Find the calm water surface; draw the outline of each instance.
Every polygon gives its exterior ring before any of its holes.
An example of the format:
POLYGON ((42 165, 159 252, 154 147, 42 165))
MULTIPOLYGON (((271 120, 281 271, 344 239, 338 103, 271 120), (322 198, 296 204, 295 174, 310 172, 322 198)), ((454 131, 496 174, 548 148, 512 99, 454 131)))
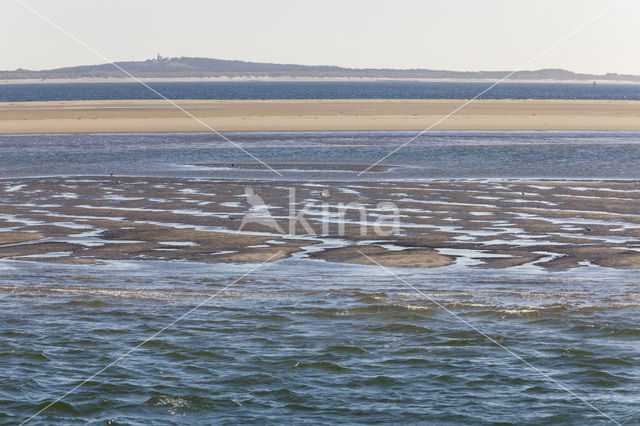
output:
MULTIPOLYGON (((494 82, 475 83, 457 82, 380 81, 376 82, 176 82, 148 83, 151 87, 171 99, 469 99, 489 88, 494 82)), ((137 82, 125 83, 58 83, 36 84, 0 84, 0 102, 128 99, 159 99, 156 95, 137 82)), ((593 99, 640 100, 640 84, 612 84, 518 83, 504 82, 484 94, 480 99, 593 99)))
MULTIPOLYGON (((338 170, 327 171, 321 164, 333 163, 361 165, 363 170, 414 136, 416 132, 327 132, 305 133, 227 133, 226 137, 283 173, 283 178, 298 181, 316 180, 426 179, 439 178, 483 178, 640 179, 640 132, 470 132, 429 132, 386 159, 382 164, 392 166, 386 173, 342 173, 338 170), (302 163, 316 166, 297 169, 290 163, 302 163)), ((141 134, 0 136, 0 176, 47 176, 99 174, 170 176, 271 179, 277 176, 265 167, 248 170, 231 164, 256 163, 252 158, 218 136, 208 133, 192 134, 141 134), (217 167, 196 167, 204 163, 215 163, 217 167)))

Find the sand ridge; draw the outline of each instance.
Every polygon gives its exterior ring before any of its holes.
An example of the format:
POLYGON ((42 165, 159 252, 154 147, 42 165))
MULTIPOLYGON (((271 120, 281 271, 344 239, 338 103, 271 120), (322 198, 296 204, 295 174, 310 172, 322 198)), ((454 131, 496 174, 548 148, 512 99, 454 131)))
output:
MULTIPOLYGON (((640 101, 578 100, 476 100, 438 124, 439 120, 463 104, 466 100, 392 100, 182 100, 175 102, 207 125, 224 132, 243 131, 361 131, 410 130, 419 131, 437 123, 433 130, 640 130, 640 101)), ((163 100, 145 100, 115 101, 100 101, 0 102, 0 134, 87 133, 184 132, 205 132, 210 129, 163 100)))

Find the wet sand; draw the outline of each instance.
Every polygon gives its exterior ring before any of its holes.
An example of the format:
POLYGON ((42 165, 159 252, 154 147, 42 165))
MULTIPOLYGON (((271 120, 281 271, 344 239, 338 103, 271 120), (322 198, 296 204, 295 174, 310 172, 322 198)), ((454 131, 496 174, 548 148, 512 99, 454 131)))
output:
POLYGON ((423 268, 457 266, 477 268, 535 268, 543 270, 566 270, 582 266, 597 266, 615 268, 640 268, 640 183, 628 181, 529 181, 506 180, 466 181, 317 183, 296 185, 296 212, 308 207, 305 216, 311 231, 301 223, 289 228, 289 182, 267 181, 238 181, 180 178, 140 178, 90 176, 86 177, 0 179, 0 259, 77 263, 99 262, 115 260, 153 260, 207 262, 249 262, 276 261, 292 257, 320 261, 367 264, 373 262, 362 254, 385 266, 423 268), (248 185, 265 200, 275 221, 286 234, 262 223, 242 223, 243 217, 251 209, 244 194, 248 185), (373 226, 381 213, 378 203, 391 202, 398 206, 400 214, 399 231, 390 235, 377 234, 373 226), (344 217, 336 213, 339 205, 360 202, 367 210, 366 218, 357 210, 348 210, 344 217), (330 207, 325 212, 322 203, 330 207))
MULTIPOLYGON (((191 101, 176 101, 182 107, 207 125, 219 131, 351 131, 422 130, 437 123, 433 130, 640 130, 640 101, 530 100, 476 100, 442 122, 437 121, 462 105, 465 100, 309 100, 191 101)), ((0 103, 0 134, 85 133, 186 132, 207 132, 209 128, 164 101, 85 101, 0 103)))

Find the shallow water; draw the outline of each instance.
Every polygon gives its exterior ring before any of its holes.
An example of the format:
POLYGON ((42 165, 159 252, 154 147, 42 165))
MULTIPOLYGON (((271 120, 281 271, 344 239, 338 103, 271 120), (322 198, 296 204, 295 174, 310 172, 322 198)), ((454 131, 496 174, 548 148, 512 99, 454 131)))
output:
MULTIPOLYGON (((249 423, 339 423, 403 422, 496 424, 587 424, 616 422, 640 424, 638 381, 640 374, 640 285, 636 271, 585 266, 565 272, 548 272, 533 265, 504 269, 477 269, 463 263, 437 269, 390 269, 396 276, 376 266, 345 265, 295 257, 251 269, 258 265, 149 261, 109 261, 101 265, 72 265, 0 260, 0 423, 15 424, 47 408, 32 420, 34 424, 249 423), (144 344, 104 371, 100 370, 146 340, 144 344)), ((284 175, 301 185, 310 180, 400 180, 467 177, 609 179, 637 179, 640 167, 639 133, 441 132, 420 141, 388 162, 399 166, 358 179, 357 172, 289 171, 284 175)), ((120 175, 190 176, 200 178, 271 178, 266 171, 186 167, 190 163, 243 161, 243 154, 213 141, 209 135, 0 136, 0 174, 11 178, 5 198, 21 190, 20 176, 77 175, 75 185, 114 172, 120 175)), ((235 134, 235 138, 271 162, 339 163, 366 164, 409 134, 391 133, 235 134)), ((496 180, 488 182, 499 191, 507 185, 496 180)), ((545 191, 544 184, 536 183, 535 191, 545 191)), ((73 194, 61 193, 60 204, 73 194)), ((359 191, 357 181, 346 190, 359 191)), ((571 190, 580 193, 581 183, 571 190)))
POLYGON ((99 175, 172 176, 236 179, 269 179, 280 178, 298 181, 323 180, 348 180, 462 178, 609 179, 640 179, 640 132, 505 132, 447 131, 427 133, 387 158, 382 164, 392 166, 387 172, 358 174, 416 135, 416 132, 320 132, 298 133, 227 133, 230 139, 283 175, 278 176, 265 167, 244 168, 239 164, 256 162, 250 156, 212 133, 178 134, 120 134, 0 136, 0 177, 21 176, 99 175), (345 163, 359 166, 348 172, 323 167, 328 163, 345 163), (216 163, 213 167, 195 166, 203 163, 216 163), (295 162, 313 165, 296 168, 295 162))
POLYGON ((532 272, 489 271, 471 274, 462 267, 427 271, 393 270, 423 294, 373 266, 349 266, 290 260, 260 268, 223 292, 217 292, 247 272, 247 266, 132 262, 87 267, 4 263, 1 306, 4 318, 0 333, 3 384, 0 411, 9 423, 33 413, 198 304, 208 302, 40 415, 39 422, 160 422, 291 422, 330 423, 334 422, 547 423, 596 423, 606 418, 462 322, 470 323, 619 422, 631 424, 640 420, 638 405, 640 287, 634 274, 585 268, 568 273, 546 274, 532 272), (447 312, 428 299, 434 300, 452 312, 447 312))

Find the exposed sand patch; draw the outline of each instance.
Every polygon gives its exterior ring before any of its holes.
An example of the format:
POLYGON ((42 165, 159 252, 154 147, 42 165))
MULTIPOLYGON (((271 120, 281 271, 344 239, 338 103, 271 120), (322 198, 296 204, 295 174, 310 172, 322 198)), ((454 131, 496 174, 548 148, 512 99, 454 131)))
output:
POLYGON ((153 249, 158 247, 158 245, 152 242, 135 242, 137 243, 106 244, 99 247, 83 249, 82 254, 85 257, 89 257, 99 259, 129 259, 143 255, 153 249))
MULTIPOLYGON (((252 100, 248 101, 210 100, 195 100, 177 101, 181 106, 218 131, 327 131, 380 130, 423 130, 436 122, 462 104, 464 100, 395 100, 252 100)), ((0 134, 43 133, 159 132, 196 132, 207 131, 206 127, 169 105, 164 101, 136 100, 132 101, 85 101, 0 103, 0 134)), ((542 100, 476 100, 445 121, 437 124, 435 130, 640 130, 640 101, 542 100)))
POLYGON ((601 266, 613 268, 631 268, 636 269, 640 268, 640 253, 624 253, 605 258, 602 258, 592 262, 601 266))
POLYGON ((334 262, 360 264, 373 264, 377 263, 383 266, 396 267, 405 267, 428 268, 446 266, 451 264, 455 261, 453 257, 442 255, 431 249, 410 249, 398 251, 394 251, 388 250, 379 246, 350 246, 350 247, 331 249, 312 255, 313 258, 321 259, 334 262), (362 256, 364 254, 370 258, 362 256))
POLYGON ((244 247, 248 245, 255 245, 262 244, 271 237, 208 231, 200 231, 193 229, 178 229, 167 226, 145 225, 138 225, 132 229, 116 229, 105 231, 102 235, 103 238, 109 240, 135 240, 155 242, 166 241, 189 241, 207 245, 213 249, 220 249, 232 247, 244 247))
POLYGON ((9 244, 21 243, 29 241, 40 240, 38 239, 46 238, 44 234, 28 232, 14 232, 9 231, 5 232, 0 232, 0 245, 9 244))
POLYGON ((482 259, 483 264, 477 266, 480 267, 500 269, 514 267, 523 265, 537 261, 543 257, 543 255, 526 255, 524 256, 518 256, 499 258, 486 258, 482 259))
POLYGON ((21 245, 0 247, 0 258, 5 258, 41 254, 55 253, 72 252, 80 248, 80 245, 60 242, 45 242, 41 243, 23 244, 21 245))
POLYGON ((277 246, 273 247, 241 250, 236 253, 216 255, 212 260, 223 262, 246 263, 261 263, 267 261, 267 260, 271 262, 290 257, 290 255, 301 250, 297 247, 293 246, 277 246))

